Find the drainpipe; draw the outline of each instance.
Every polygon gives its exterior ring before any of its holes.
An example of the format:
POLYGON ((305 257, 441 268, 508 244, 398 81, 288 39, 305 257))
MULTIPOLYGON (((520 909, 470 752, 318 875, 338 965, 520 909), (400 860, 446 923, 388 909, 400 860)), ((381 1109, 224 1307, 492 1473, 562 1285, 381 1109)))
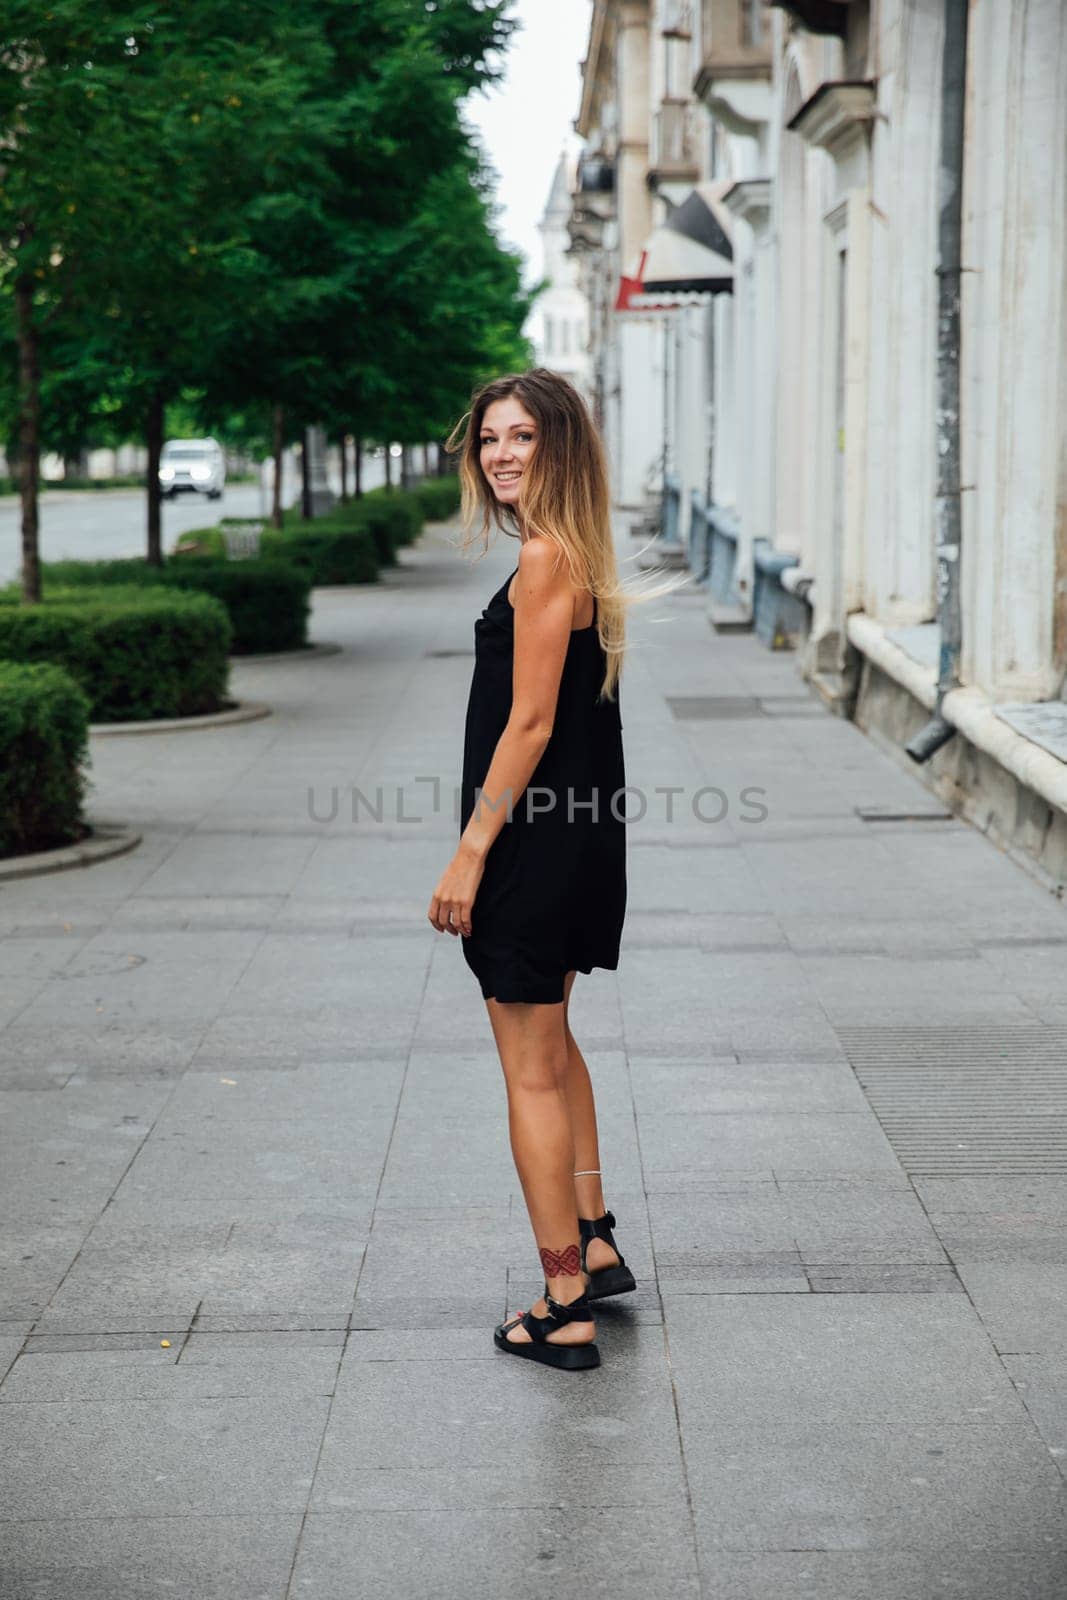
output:
POLYGON ((938 241, 937 456, 936 526, 937 530, 937 614, 940 636, 939 666, 936 702, 932 718, 905 747, 908 756, 920 765, 932 757, 955 733, 955 726, 942 715, 943 698, 960 684, 961 625, 960 362, 960 310, 962 206, 967 35, 969 0, 944 0, 945 32, 942 63, 938 241))

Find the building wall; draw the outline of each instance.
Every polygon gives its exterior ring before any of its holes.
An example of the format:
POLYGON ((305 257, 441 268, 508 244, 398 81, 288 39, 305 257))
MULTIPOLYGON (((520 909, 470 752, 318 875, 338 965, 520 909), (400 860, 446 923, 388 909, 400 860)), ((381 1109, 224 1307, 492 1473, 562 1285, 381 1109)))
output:
MULTIPOLYGON (((740 528, 737 564, 742 600, 751 592, 753 547, 764 540, 812 578, 810 623, 800 659, 830 695, 848 696, 848 616, 860 611, 892 630, 936 620, 938 175, 944 0, 851 0, 846 39, 814 35, 778 7, 764 12, 771 39, 768 69, 709 67, 734 14, 729 0, 694 5, 692 39, 665 45, 659 34, 663 0, 596 0, 615 42, 593 69, 602 77, 598 116, 615 130, 618 170, 616 230, 610 251, 584 270, 600 277, 600 320, 593 338, 620 501, 637 506, 646 494, 656 455, 684 484, 736 513, 740 528), (612 314, 609 296, 651 227, 678 197, 666 184, 650 195, 649 159, 659 98, 680 96, 679 73, 691 73, 701 176, 734 178, 734 293, 704 310, 649 321, 612 314)), ((961 335, 963 679, 999 701, 1067 697, 1067 6, 1061 0, 970 0, 961 335)))
POLYGON ((772 286, 778 300, 778 341, 775 356, 774 450, 776 465, 774 541, 779 549, 797 555, 804 566, 813 568, 816 556, 817 516, 815 481, 818 445, 818 350, 822 332, 818 286, 820 274, 820 245, 827 158, 823 152, 811 150, 786 124, 815 91, 823 78, 822 51, 810 37, 790 37, 780 16, 775 19, 774 100, 769 156, 773 199, 772 211, 776 253, 776 280, 772 286))
POLYGON ((608 455, 614 501, 621 510, 645 511, 661 480, 664 442, 663 409, 664 378, 662 341, 645 316, 617 314, 615 302, 622 274, 633 270, 653 222, 653 202, 647 183, 650 132, 651 16, 649 0, 594 0, 590 42, 584 70, 583 97, 577 125, 585 146, 583 157, 609 165, 615 178, 612 195, 587 195, 580 185, 573 201, 570 231, 578 251, 579 282, 590 308, 590 385, 608 455))
MULTIPOLYGON (((941 0, 879 0, 862 46, 818 40, 780 19, 776 27, 777 150, 772 169, 778 248, 777 543, 815 573, 815 600, 807 667, 817 673, 845 666, 844 618, 857 609, 892 627, 936 620, 935 501, 937 482, 937 213, 943 7, 941 0), (800 102, 833 77, 864 77, 875 85, 875 108, 866 139, 835 149, 799 149, 786 124, 800 102)), ((1062 692, 1067 653, 1067 8, 1056 0, 972 1, 969 23, 961 340, 963 679, 999 701, 1048 699, 1062 692)))
POLYGON ((938 127, 943 16, 940 0, 915 5, 907 0, 884 0, 879 42, 878 116, 872 132, 870 334, 871 364, 865 461, 868 484, 863 609, 887 623, 910 625, 935 615, 934 496, 936 486, 935 369, 937 296, 933 266, 937 253, 936 215, 938 142, 931 132, 938 127))
POLYGON ((560 159, 539 229, 542 242, 541 279, 548 283, 535 303, 527 331, 534 344, 536 363, 566 376, 587 399, 592 399, 590 348, 590 305, 580 282, 578 260, 568 252, 570 241, 567 227, 575 178, 575 161, 565 152, 560 159))
POLYGON ((1050 699, 1062 691, 1067 663, 1067 117, 1067 10, 1059 0, 1019 0, 1009 7, 983 2, 972 5, 969 46, 967 149, 964 201, 963 366, 963 511, 964 671, 966 679, 999 699, 1050 699))

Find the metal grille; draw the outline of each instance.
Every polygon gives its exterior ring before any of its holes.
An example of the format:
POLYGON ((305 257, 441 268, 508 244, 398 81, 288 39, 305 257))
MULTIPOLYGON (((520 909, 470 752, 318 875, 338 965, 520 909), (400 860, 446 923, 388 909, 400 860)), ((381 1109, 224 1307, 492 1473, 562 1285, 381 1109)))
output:
POLYGON ((260 554, 263 524, 229 525, 224 521, 221 526, 228 561, 235 560, 257 558, 260 554))
POLYGON ((1067 1174, 1067 1028, 1022 1023, 1011 1025, 837 1029, 858 1081, 906 1172, 914 1176, 1067 1174))

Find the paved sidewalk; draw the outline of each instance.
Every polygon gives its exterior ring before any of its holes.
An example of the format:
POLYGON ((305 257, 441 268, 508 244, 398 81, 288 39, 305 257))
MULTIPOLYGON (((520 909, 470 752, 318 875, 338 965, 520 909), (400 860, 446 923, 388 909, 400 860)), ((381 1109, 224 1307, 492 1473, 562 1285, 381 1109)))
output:
POLYGON ((628 918, 620 972, 577 979, 571 1017, 599 1087, 608 1193, 641 1293, 602 1310, 602 1369, 572 1378, 507 1360, 491 1348, 491 1325, 540 1286, 506 1140, 503 1093, 485 1009, 456 942, 429 929, 425 908, 450 851, 474 617, 513 564, 510 544, 471 567, 436 532, 379 588, 319 593, 313 630, 343 655, 239 669, 238 692, 274 704, 272 719, 212 733, 95 742, 93 814, 144 830, 137 852, 94 869, 0 887, 0 1073, 4 1292, 0 1402, 0 1600, 342 1600, 565 1595, 676 1600, 1046 1600, 1067 1595, 1067 1162, 1063 1158, 1067 1063, 1067 914, 975 831, 953 821, 861 821, 857 807, 931 808, 916 779, 809 699, 792 663, 745 638, 712 638, 696 595, 659 602, 638 615, 622 693, 628 779, 649 802, 630 834, 628 918), (725 792, 728 816, 715 824, 692 815, 692 795, 708 785, 725 792), (383 822, 351 817, 351 786, 387 800, 383 822), (673 823, 655 787, 679 786, 673 823), (432 775, 447 791, 444 811, 430 810, 432 775))

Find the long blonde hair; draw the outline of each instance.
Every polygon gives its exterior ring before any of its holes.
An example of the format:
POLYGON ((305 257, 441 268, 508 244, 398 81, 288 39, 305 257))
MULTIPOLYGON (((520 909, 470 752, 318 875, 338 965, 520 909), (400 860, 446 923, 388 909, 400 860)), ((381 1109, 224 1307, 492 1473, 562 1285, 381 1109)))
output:
POLYGON ((620 581, 612 530, 607 466, 602 441, 582 396, 565 377, 544 367, 505 376, 485 384, 472 397, 471 406, 446 443, 449 451, 460 452, 459 470, 462 490, 463 552, 480 536, 487 550, 492 525, 512 536, 519 528, 557 544, 567 563, 573 584, 590 590, 597 600, 597 629, 608 662, 599 697, 613 699, 626 650, 626 615, 628 608, 691 583, 691 574, 671 575, 662 583, 655 582, 667 569, 646 570, 637 585, 620 581), (480 465, 481 435, 485 412, 492 403, 514 397, 525 406, 538 426, 537 446, 523 475, 519 503, 515 508, 500 505, 480 465), (473 531, 480 511, 480 527, 473 531))

